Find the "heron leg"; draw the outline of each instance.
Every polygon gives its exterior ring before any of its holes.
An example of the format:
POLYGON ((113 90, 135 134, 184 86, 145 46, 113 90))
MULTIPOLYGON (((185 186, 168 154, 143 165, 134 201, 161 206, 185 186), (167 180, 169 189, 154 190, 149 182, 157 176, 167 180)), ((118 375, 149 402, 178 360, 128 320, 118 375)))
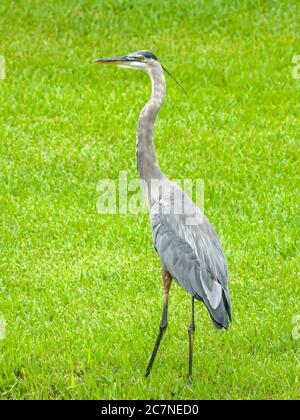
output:
POLYGON ((195 329, 194 314, 194 297, 192 297, 192 316, 191 323, 188 329, 189 339, 189 369, 188 376, 189 380, 188 381, 188 385, 192 384, 192 372, 193 352, 193 346, 195 329))
POLYGON ((170 288, 171 286, 172 278, 168 271, 167 272, 164 268, 162 271, 163 284, 164 294, 164 302, 161 322, 158 336, 151 356, 145 375, 145 377, 148 377, 151 371, 151 369, 155 359, 160 343, 163 336, 167 327, 168 319, 168 301, 170 288))

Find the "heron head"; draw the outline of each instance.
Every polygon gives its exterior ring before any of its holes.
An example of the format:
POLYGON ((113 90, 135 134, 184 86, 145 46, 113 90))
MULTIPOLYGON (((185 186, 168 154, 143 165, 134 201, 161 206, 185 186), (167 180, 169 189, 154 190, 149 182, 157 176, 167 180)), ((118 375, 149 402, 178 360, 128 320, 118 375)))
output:
POLYGON ((115 57, 111 58, 100 59, 95 62, 98 64, 106 64, 117 65, 118 67, 129 68, 137 70, 141 70, 146 72, 151 75, 155 71, 162 70, 166 72, 179 86, 184 92, 185 90, 183 87, 165 67, 160 63, 158 59, 154 54, 149 51, 145 50, 141 50, 124 56, 115 57))
POLYGON ((153 66, 159 64, 157 57, 152 53, 143 49, 142 51, 131 53, 125 56, 122 56, 110 58, 100 59, 95 62, 98 64, 106 64, 117 65, 118 67, 129 68, 137 70, 140 70, 148 72, 153 66))

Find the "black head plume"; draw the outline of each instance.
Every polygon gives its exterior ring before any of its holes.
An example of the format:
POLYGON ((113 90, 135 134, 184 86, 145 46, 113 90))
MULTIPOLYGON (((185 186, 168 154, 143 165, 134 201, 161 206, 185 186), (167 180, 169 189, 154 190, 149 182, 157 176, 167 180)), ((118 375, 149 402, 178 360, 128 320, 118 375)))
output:
POLYGON ((187 94, 186 90, 184 88, 175 78, 163 65, 161 65, 163 69, 177 84, 183 91, 187 94))

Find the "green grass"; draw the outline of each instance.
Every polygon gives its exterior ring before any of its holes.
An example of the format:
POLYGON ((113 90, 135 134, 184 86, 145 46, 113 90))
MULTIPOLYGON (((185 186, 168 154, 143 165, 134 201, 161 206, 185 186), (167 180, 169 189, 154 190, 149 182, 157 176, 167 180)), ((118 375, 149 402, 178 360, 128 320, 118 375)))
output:
POLYGON ((299 53, 299 1, 109 1, 7 1, 0 2, 0 54, 6 57, 7 79, 0 82, 0 230, 0 312, 7 322, 6 339, 0 341, 0 395, 2 399, 65 398, 108 398, 299 399, 299 341, 292 340, 293 316, 300 315, 299 256, 299 105, 300 81, 292 78, 292 56, 299 53), (152 246, 148 215, 101 215, 96 213, 96 186, 101 178, 117 179, 120 171, 128 171, 128 180, 136 178, 135 132, 138 115, 150 92, 150 82, 143 73, 94 66, 93 59, 126 53, 145 48, 152 50, 187 89, 187 98, 168 77, 168 96, 156 124, 156 149, 162 169, 171 178, 202 178, 205 182, 205 210, 220 236, 229 264, 234 321, 228 333, 215 331, 203 306, 197 306, 193 389, 181 389, 186 382, 188 355, 187 329, 190 319, 190 299, 177 285, 171 289, 169 327, 150 378, 146 381, 143 376, 156 336, 161 314, 162 296, 159 260, 152 246))

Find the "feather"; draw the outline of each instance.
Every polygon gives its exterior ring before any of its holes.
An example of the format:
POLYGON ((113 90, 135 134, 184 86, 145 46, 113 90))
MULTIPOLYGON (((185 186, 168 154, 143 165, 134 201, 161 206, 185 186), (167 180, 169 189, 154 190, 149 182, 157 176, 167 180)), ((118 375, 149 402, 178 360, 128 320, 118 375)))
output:
POLYGON ((226 260, 219 240, 212 226, 200 210, 185 194, 177 185, 165 179, 163 192, 153 204, 150 213, 154 246, 164 266, 181 287, 199 300, 203 301, 211 316, 214 324, 218 328, 228 328, 231 317, 231 308, 230 295, 228 287, 228 276, 226 260), (187 224, 187 218, 192 215, 199 219, 199 223, 191 225, 187 224), (184 212, 179 212, 182 201, 184 204, 184 212), (169 210, 166 215, 166 206, 169 210))

